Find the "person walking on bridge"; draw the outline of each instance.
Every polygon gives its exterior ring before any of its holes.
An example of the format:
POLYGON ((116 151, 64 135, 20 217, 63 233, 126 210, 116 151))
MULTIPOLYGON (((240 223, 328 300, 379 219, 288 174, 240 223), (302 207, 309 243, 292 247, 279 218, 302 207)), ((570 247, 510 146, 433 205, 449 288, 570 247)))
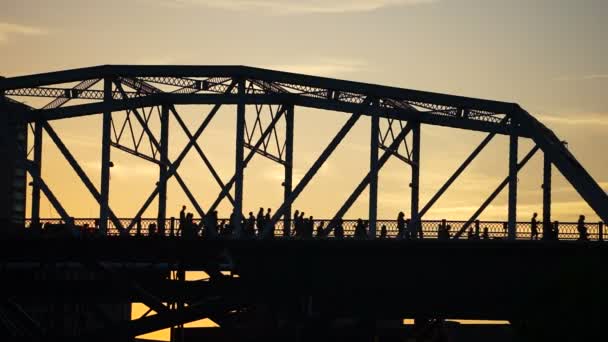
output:
POLYGON ((538 224, 537 217, 538 215, 535 211, 534 213, 531 220, 531 240, 538 240, 539 233, 538 230, 538 224))
POLYGON ((589 240, 588 236, 589 236, 587 228, 585 225, 585 216, 580 214, 579 219, 577 225, 577 230, 579 234, 579 239, 577 239, 583 241, 587 241, 589 240))
POLYGON ((183 230, 185 225, 186 219, 186 207, 187 206, 183 205, 181 210, 179 214, 179 224, 178 231, 179 231, 183 230))
POLYGON ((398 239, 402 239, 405 238, 405 234, 408 233, 404 230, 406 229, 405 224, 405 215, 403 211, 399 212, 397 219, 397 229, 398 233, 397 237, 398 239))
POLYGON ((365 225, 362 219, 359 218, 357 221, 356 228, 355 226, 354 238, 357 239, 367 239, 367 233, 365 225))
POLYGON ((261 207, 260 207, 256 217, 256 226, 258 231, 258 235, 261 237, 264 229, 264 209, 261 207))

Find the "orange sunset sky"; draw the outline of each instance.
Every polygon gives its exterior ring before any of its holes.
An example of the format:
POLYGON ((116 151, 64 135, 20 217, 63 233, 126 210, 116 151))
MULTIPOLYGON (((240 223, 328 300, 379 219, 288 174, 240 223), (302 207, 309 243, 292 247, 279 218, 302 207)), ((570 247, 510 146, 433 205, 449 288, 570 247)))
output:
MULTIPOLYGON (((238 64, 452 94, 516 102, 553 129, 600 185, 608 190, 607 98, 604 93, 608 83, 607 2, 599 1, 540 0, 536 1, 408 0, 293 1, 265 0, 191 0, 27 1, 4 0, 0 17, 0 74, 7 77, 47 71, 104 64, 238 64)), ((332 216, 369 168, 369 117, 362 118, 293 206, 319 218, 332 216)), ((507 174, 508 139, 497 137, 426 216, 430 218, 467 219, 507 174)), ((485 136, 462 130, 422 126, 421 207, 485 136)), ((117 150, 112 150, 111 206, 119 217, 132 217, 152 190, 158 176, 158 168, 117 150)), ((298 181, 347 118, 346 114, 296 108, 294 184, 298 181)), ((48 138, 44 145, 43 176, 72 217, 96 217, 100 209, 48 138)), ((99 184, 101 117, 95 116, 52 123, 94 183, 99 184)), ((254 211, 260 206, 277 208, 282 199, 282 167, 257 155, 246 170, 244 209, 254 211)), ((234 173, 235 107, 224 106, 199 142, 225 182, 234 173)), ((409 211, 409 168, 399 160, 390 160, 379 175, 379 218, 394 218, 399 210, 409 211)), ((519 220, 528 220, 534 211, 541 212, 542 154, 538 154, 519 175, 519 220)), ((556 171, 553 186, 553 218, 573 222, 582 212, 592 221, 598 218, 556 171)), ((180 167, 181 174, 204 209, 214 200, 220 189, 192 151, 180 167)), ((168 214, 176 216, 181 204, 191 205, 174 180, 169 183, 168 214)), ((177 108, 194 131, 210 107, 181 106, 177 108)), ((506 190, 480 218, 501 220, 506 218, 506 190)), ((187 139, 172 120, 170 159, 177 157, 187 139)), ((345 217, 367 217, 367 196, 365 192, 345 217)), ((42 217, 58 216, 44 198, 41 210, 42 217)), ((533 146, 526 140, 520 144, 520 158, 533 146)), ((46 102, 28 97, 26 103, 36 106, 46 102)), ((219 210, 226 217, 230 209, 226 200, 219 210)), ((155 217, 154 203, 144 216, 155 217)))

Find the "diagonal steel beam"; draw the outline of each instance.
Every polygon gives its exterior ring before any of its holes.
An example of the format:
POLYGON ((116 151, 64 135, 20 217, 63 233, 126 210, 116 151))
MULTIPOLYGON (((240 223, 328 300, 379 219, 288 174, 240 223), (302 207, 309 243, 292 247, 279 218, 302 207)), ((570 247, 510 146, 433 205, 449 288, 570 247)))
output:
POLYGON ((33 180, 43 192, 51 204, 60 216, 63 221, 67 224, 73 224, 72 217, 68 215, 67 211, 66 211, 53 193, 41 177, 32 161, 26 160, 24 164, 25 168, 30 174, 33 180))
MULTIPOLYGON (((368 173, 362 180, 333 217, 324 235, 329 234, 333 228, 335 224, 351 207, 365 189, 370 183, 370 173, 368 173)), ((392 151, 398 148, 402 138, 403 139, 412 131, 413 126, 409 123, 405 126, 378 160, 378 171, 380 171, 392 154, 392 151)))
MULTIPOLYGON (((253 157, 256 153, 256 151, 261 145, 266 137, 271 133, 273 128, 277 123, 287 109, 287 106, 283 106, 277 113, 277 114, 265 130, 256 143, 253 147, 249 152, 243 161, 244 169, 253 157)), ((229 182, 227 183, 209 209, 208 212, 214 211, 224 198, 229 192, 236 181, 236 175, 233 175, 229 182)))
POLYGON ((15 323, 19 324, 23 328, 21 331, 26 333, 33 341, 41 341, 46 332, 42 327, 38 321, 36 320, 29 314, 18 304, 10 298, 3 298, 0 302, 0 307, 5 307, 6 311, 15 319, 15 323))
MULTIPOLYGON (((295 200, 308 184, 324 163, 329 157, 361 116, 363 111, 358 111, 360 112, 353 113, 322 153, 303 177, 291 193, 289 197, 279 208, 274 214, 270 220, 270 222, 267 222, 263 234, 263 238, 273 237, 269 234, 273 234, 272 228, 276 223, 284 214, 286 210, 295 200)), ((372 103, 371 99, 366 98, 363 105, 369 108, 372 103)))
MULTIPOLYGON (((221 179, 213 166, 209 160, 206 156, 197 142, 194 142, 193 146, 201 158, 222 190, 226 186, 221 179)), ((182 128, 185 134, 187 135, 188 139, 193 139, 193 135, 190 132, 187 126, 173 106, 171 106, 171 110, 179 124, 182 128)), ((228 192, 227 196, 230 201, 234 206, 234 200, 232 196, 228 192)))
POLYGON ((225 299, 209 299, 186 307, 169 311, 165 313, 160 313, 130 321, 126 321, 120 322, 110 327, 105 327, 100 330, 96 330, 83 334, 80 340, 87 341, 106 341, 111 338, 129 337, 133 337, 152 332, 206 318, 236 309, 241 306, 225 299))
MULTIPOLYGON (((420 212, 418 218, 421 219, 427 212, 440 198, 460 175, 461 175, 470 164, 479 154, 492 140, 496 136, 497 132, 492 132, 479 144, 467 158, 458 168, 452 175, 427 203, 420 212)), ((507 121, 507 117, 504 118, 503 123, 507 121)))
POLYGON ((96 271, 102 272, 108 275, 110 279, 114 282, 116 286, 121 286, 128 285, 141 299, 143 304, 144 304, 158 313, 165 313, 169 312, 169 308, 158 298, 150 293, 145 289, 135 280, 114 270, 100 262, 93 260, 82 261, 84 266, 96 271))
POLYGON ((536 144, 540 146, 551 162, 562 174, 603 221, 608 223, 608 194, 598 184, 593 178, 568 150, 552 131, 527 112, 518 106, 516 113, 519 117, 519 121, 522 127, 532 138, 536 144))
MULTIPOLYGON (((459 231, 454 234, 454 239, 458 239, 466 230, 479 216, 507 185, 509 182, 510 177, 508 175, 500 184, 496 189, 486 200, 480 207, 462 227, 459 231)), ((526 164, 535 154, 540 148, 537 144, 528 153, 517 165, 516 171, 519 172, 526 164)))
MULTIPOLYGON (((216 104, 211 110, 205 119, 194 134, 192 139, 188 142, 182 151, 170 166, 167 175, 168 179, 173 176, 184 158, 193 146, 195 141, 199 138, 221 107, 221 104, 216 104)), ((155 188, 146 200, 136 215, 127 228, 128 232, 132 228, 143 213, 154 199, 158 193, 158 187, 155 188)), ((226 93, 230 93, 236 85, 234 82, 227 88, 226 93)))
MULTIPOLYGON (((44 129, 73 169, 77 174, 85 186, 93 196, 98 203, 101 204, 101 195, 95 186, 78 163, 74 157, 48 122, 42 123, 44 129)), ((108 207, 110 218, 119 231, 124 231, 122 224, 111 209, 108 207)))
POLYGON ((404 156, 399 153, 398 150, 392 150, 388 147, 383 144, 381 144, 380 143, 379 148, 384 151, 388 151, 394 156, 398 159, 402 161, 406 164, 411 166, 415 166, 414 165, 411 160, 404 156))
MULTIPOLYGON (((154 135, 150 130, 146 122, 141 116, 135 107, 132 111, 135 117, 143 128, 148 137, 150 142, 158 151, 161 147, 159 143, 154 136, 154 135)), ((200 206, 186 185, 183 180, 178 182, 182 189, 188 196, 200 217, 204 217, 204 213, 200 206)), ((155 196, 160 192, 160 183, 165 181, 170 178, 168 170, 156 185, 155 196)), ((123 88, 121 82, 115 82, 116 85, 122 96, 126 96, 123 88)), ((176 169, 172 172, 176 175, 178 175, 176 169)))

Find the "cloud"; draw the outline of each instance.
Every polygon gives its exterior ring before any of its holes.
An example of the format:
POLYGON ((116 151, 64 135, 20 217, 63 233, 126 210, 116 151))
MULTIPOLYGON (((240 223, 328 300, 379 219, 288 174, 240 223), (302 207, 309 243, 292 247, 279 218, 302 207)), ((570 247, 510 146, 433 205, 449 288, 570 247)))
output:
POLYGON ((608 113, 604 114, 600 113, 589 113, 585 114, 578 113, 580 114, 572 114, 556 116, 550 115, 540 115, 537 117, 541 122, 562 125, 596 126, 604 126, 608 125, 608 113))
POLYGON ((580 81, 599 80, 608 79, 608 74, 587 74, 589 75, 575 76, 563 76, 554 78, 553 81, 580 81))
POLYGON ((163 4, 172 7, 183 7, 191 5, 200 5, 208 7, 233 11, 247 11, 254 10, 275 14, 334 14, 353 13, 374 11, 382 8, 400 6, 409 6, 427 4, 436 2, 439 0, 335 0, 331 1, 321 0, 163 0, 163 4))
MULTIPOLYGON (((116 177, 124 179, 133 179, 133 177, 158 177, 158 169, 150 164, 146 165, 143 165, 139 163, 115 163, 111 170, 111 177, 116 177)), ((101 162, 97 160, 89 160, 82 162, 83 167, 91 172, 98 172, 101 168, 101 162)))
POLYGON ((305 74, 323 76, 334 76, 352 73, 359 71, 365 68, 365 63, 357 60, 339 59, 323 59, 316 62, 307 63, 277 64, 262 66, 264 68, 275 70, 305 74))
POLYGON ((14 35, 29 36, 38 36, 47 34, 47 32, 43 29, 31 26, 22 25, 2 22, 0 22, 0 43, 8 41, 10 36, 14 35))

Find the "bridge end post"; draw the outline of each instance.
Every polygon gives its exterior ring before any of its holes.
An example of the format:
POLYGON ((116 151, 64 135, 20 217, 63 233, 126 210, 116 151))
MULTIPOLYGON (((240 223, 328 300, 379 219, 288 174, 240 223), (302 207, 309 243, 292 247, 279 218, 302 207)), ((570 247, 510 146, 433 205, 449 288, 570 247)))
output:
POLYGON ((420 172, 420 154, 421 132, 421 126, 420 122, 414 122, 412 132, 412 161, 411 190, 411 219, 410 221, 413 226, 410 232, 412 238, 423 237, 421 227, 419 220, 419 194, 420 172))
MULTIPOLYGON (((103 111, 102 126, 102 141, 101 145, 102 149, 101 164, 101 168, 100 207, 99 229, 101 234, 106 235, 107 233, 109 213, 109 192, 110 182, 109 184, 111 160, 110 162, 111 144, 111 128, 112 112, 108 110, 103 111)), ((104 80, 104 102, 107 106, 111 102, 113 98, 112 94, 113 82, 111 78, 106 77, 104 80)))
MULTIPOLYGON (((34 146, 33 144, 34 151, 34 166, 39 174, 41 174, 42 162, 42 155, 43 133, 43 124, 40 122, 34 122, 34 146)), ((39 184, 36 182, 32 182, 31 215, 31 220, 32 224, 36 225, 40 225, 40 210, 41 190, 39 184)))
POLYGON ((379 113, 374 110, 371 114, 371 125, 370 136, 371 140, 370 149, 370 169, 369 176, 370 174, 369 195, 369 238, 376 239, 378 189, 378 174, 379 168, 378 166, 379 138, 378 134, 379 130, 379 113))
POLYGON ((544 152, 543 178, 543 183, 542 187, 543 191, 543 240, 550 236, 551 229, 551 210, 552 182, 552 165, 548 155, 544 152))
POLYGON ((169 107, 164 104, 161 106, 160 127, 160 158, 158 187, 159 191, 158 196, 158 203, 157 226, 160 234, 165 236, 166 224, 166 211, 167 189, 167 177, 169 161, 168 159, 169 129, 169 107))
POLYGON ((235 189, 234 222, 232 222, 235 234, 239 238, 242 234, 241 220, 243 209, 243 192, 244 170, 244 136, 245 114, 246 106, 245 102, 246 86, 244 79, 239 79, 238 88, 239 99, 237 104, 236 127, 235 161, 235 189))
POLYGON ((508 201, 508 240, 514 240, 517 238, 517 192, 518 160, 518 145, 519 137, 516 131, 516 125, 512 117, 511 127, 511 131, 509 143, 509 166, 508 201))
POLYGON ((283 218, 283 233, 285 237, 289 237, 291 234, 291 219, 292 205, 288 200, 292 192, 293 160, 293 150, 294 128, 294 106, 289 104, 285 114, 286 131, 285 132, 285 153, 284 176, 284 203, 286 203, 285 212, 283 218))

